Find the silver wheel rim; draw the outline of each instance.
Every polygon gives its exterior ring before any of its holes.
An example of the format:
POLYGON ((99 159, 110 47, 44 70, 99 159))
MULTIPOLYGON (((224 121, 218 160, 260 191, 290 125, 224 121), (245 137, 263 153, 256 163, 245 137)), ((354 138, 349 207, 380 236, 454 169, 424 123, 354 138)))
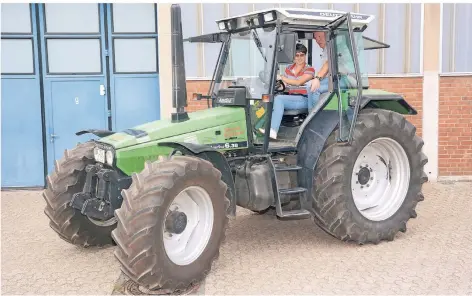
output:
POLYGON ((166 219, 171 211, 177 211, 185 214, 187 219, 185 229, 180 234, 172 233, 166 229, 166 225, 163 225, 163 238, 165 250, 169 259, 174 263, 178 265, 187 265, 192 263, 199 258, 206 247, 210 238, 213 227, 214 214, 212 202, 210 197, 206 190, 198 186, 191 186, 180 192, 170 205, 166 219))
POLYGON ((410 178, 410 166, 408 157, 403 148, 399 143, 390 138, 378 138, 366 145, 359 155, 354 165, 351 182, 352 195, 357 208, 363 216, 372 221, 381 221, 389 218, 396 213, 403 203, 406 197, 408 191, 410 178))

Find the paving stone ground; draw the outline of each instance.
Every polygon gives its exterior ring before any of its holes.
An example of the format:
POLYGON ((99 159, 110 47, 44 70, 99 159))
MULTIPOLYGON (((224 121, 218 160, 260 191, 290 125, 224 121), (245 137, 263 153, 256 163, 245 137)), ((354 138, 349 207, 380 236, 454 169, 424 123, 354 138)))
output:
MULTIPOLYGON (((425 201, 418 206, 418 218, 409 221, 407 232, 399 234, 393 242, 362 246, 341 242, 323 232, 310 220, 284 222, 269 215, 256 215, 238 208, 238 217, 231 221, 226 240, 219 258, 199 293, 210 294, 371 294, 472 294, 472 182, 449 183, 424 184, 425 201)), ((104 249, 81 249, 70 245, 62 240, 49 228, 47 217, 42 213, 45 203, 39 191, 1 191, 1 294, 111 294, 120 276, 119 266, 113 255, 113 247, 104 249)))

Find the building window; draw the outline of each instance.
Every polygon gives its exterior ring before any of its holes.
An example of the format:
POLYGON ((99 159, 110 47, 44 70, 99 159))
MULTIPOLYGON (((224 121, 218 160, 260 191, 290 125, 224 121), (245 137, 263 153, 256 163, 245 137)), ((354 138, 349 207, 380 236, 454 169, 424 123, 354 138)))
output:
POLYGON ((3 75, 10 74, 22 74, 27 75, 34 74, 33 42, 33 39, 1 39, 1 72, 3 75))
POLYGON ((72 33, 76 34, 81 33, 87 34, 98 33, 100 32, 99 23, 99 5, 95 3, 82 3, 78 4, 74 3, 45 3, 46 32, 50 34, 57 34, 64 33, 68 34, 72 33))
POLYGON ((9 3, 1 5, 1 34, 32 34, 31 23, 31 16, 30 7, 28 3, 9 3))
POLYGON ((32 16, 30 4, 24 3, 7 3, 1 5, 1 75, 35 75, 34 58, 34 39, 32 27, 32 16))
MULTIPOLYGON (((358 4, 354 3, 314 4, 310 3, 278 4, 263 3, 251 4, 225 4, 221 3, 201 4, 186 3, 181 5, 184 22, 182 24, 184 38, 201 34, 219 32, 215 21, 221 18, 238 15, 256 10, 283 7, 294 7, 318 9, 328 9, 373 14, 375 18, 365 32, 366 36, 389 44, 391 48, 385 49, 368 51, 365 56, 366 66, 370 75, 422 75, 421 64, 422 32, 421 30, 422 4, 416 3, 398 3, 386 4, 366 3, 358 4)), ((187 79, 211 79, 218 55, 220 44, 185 44, 184 50, 186 69, 187 79)), ((316 70, 322 67, 317 59, 322 52, 314 42, 312 54, 313 59, 312 63, 316 70)))
POLYGON ((115 74, 131 74, 158 73, 158 63, 157 8, 157 4, 147 3, 132 4, 128 3, 115 3, 111 5, 112 15, 112 24, 113 68, 115 74))
POLYGON ((472 58, 470 58, 470 50, 472 47, 472 34, 470 30, 470 22, 472 18, 472 4, 454 4, 444 3, 442 6, 442 36, 441 40, 442 46, 442 57, 441 73, 465 73, 472 74, 472 58))
POLYGON ((72 74, 76 73, 87 74, 98 74, 102 72, 101 67, 101 58, 100 39, 87 39, 83 38, 79 39, 62 39, 48 38, 46 41, 46 46, 48 61, 48 73, 53 74, 72 74))
POLYGON ((155 38, 114 38, 114 51, 115 73, 157 73, 157 46, 155 38))
POLYGON ((156 5, 149 3, 129 4, 131 3, 116 3, 112 5, 113 13, 113 33, 157 33, 157 24, 156 15, 157 17, 156 5))

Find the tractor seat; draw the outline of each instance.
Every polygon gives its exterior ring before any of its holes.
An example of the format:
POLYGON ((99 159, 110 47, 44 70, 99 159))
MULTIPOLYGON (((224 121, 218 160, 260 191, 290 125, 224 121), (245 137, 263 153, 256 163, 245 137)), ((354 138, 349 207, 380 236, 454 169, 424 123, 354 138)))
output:
POLYGON ((298 109, 284 110, 283 116, 284 115, 289 115, 294 116, 302 114, 306 114, 308 113, 308 109, 306 108, 302 109, 298 109))

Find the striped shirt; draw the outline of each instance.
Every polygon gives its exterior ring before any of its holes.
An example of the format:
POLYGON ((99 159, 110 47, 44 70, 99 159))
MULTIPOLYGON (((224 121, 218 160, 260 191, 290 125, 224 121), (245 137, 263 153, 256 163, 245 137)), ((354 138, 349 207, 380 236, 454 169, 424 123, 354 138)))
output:
MULTIPOLYGON (((305 64, 304 68, 298 73, 296 75, 295 70, 296 64, 294 63, 286 68, 285 71, 284 76, 287 78, 296 80, 300 79, 302 75, 308 74, 312 76, 313 79, 315 74, 315 69, 307 64, 305 64)), ((298 87, 301 89, 296 89, 288 90, 289 94, 307 94, 306 88, 302 87, 298 87)))

